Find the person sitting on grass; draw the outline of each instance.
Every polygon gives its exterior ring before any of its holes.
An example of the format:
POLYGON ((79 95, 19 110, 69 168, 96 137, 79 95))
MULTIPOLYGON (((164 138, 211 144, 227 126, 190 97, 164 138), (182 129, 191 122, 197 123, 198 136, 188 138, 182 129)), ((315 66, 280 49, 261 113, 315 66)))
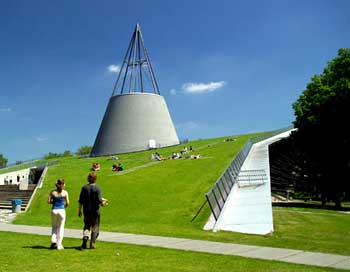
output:
POLYGON ((181 150, 181 154, 186 154, 188 151, 187 147, 185 147, 181 150))
POLYGON ((124 170, 124 166, 120 163, 116 164, 115 163, 112 167, 112 171, 123 171, 124 170))
POLYGON ((163 158, 157 151, 154 156, 154 158, 158 161, 162 161, 167 159, 165 158, 163 158))
POLYGON ((181 158, 181 155, 179 153, 173 152, 171 158, 172 159, 177 159, 181 158))
POLYGON ((91 170, 93 171, 97 171, 101 169, 101 168, 99 163, 93 163, 92 166, 91 170))

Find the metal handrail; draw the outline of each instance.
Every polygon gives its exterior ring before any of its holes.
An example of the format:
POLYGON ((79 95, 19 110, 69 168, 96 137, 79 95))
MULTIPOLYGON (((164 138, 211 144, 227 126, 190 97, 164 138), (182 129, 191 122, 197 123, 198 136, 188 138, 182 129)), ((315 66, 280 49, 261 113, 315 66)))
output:
MULTIPOLYGON (((36 159, 32 160, 24 161, 20 163, 12 163, 7 165, 6 167, 0 168, 0 170, 12 170, 13 167, 17 166, 21 167, 25 166, 25 168, 39 167, 48 166, 54 165, 59 163, 59 161, 57 160, 44 162, 38 163, 38 161, 43 160, 45 160, 42 158, 40 159, 36 159)), ((16 171, 18 170, 13 170, 16 171)), ((4 173, 6 173, 5 171, 4 173)))

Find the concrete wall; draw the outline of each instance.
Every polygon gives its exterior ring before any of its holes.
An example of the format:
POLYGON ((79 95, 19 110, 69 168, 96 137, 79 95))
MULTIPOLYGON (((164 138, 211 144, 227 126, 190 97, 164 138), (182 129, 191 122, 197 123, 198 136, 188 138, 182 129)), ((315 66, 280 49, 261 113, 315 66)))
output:
POLYGON ((148 93, 133 93, 114 96, 110 98, 108 105, 99 130, 91 154, 93 156, 97 156, 117 154, 145 150, 149 149, 149 140, 155 140, 157 148, 179 144, 179 140, 176 132, 164 98, 160 95, 148 93))
POLYGON ((4 181, 6 178, 9 182, 11 178, 12 180, 12 185, 19 185, 19 183, 17 183, 17 175, 21 176, 20 177, 20 182, 22 182, 24 181, 28 183, 29 174, 30 172, 30 168, 26 168, 28 169, 24 169, 10 172, 6 173, 0 174, 0 185, 4 185, 4 181))

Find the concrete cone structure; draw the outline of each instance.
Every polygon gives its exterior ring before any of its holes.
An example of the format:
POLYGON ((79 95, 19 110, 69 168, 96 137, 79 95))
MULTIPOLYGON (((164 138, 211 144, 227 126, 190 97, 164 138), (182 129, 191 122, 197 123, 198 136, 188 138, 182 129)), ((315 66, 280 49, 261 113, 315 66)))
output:
POLYGON ((160 95, 159 89, 147 51, 145 47, 139 24, 137 24, 116 82, 93 147, 91 154, 92 157, 107 155, 119 154, 175 145, 179 144, 179 140, 165 101, 164 97, 160 95), (146 92, 147 88, 153 88, 153 93, 146 92), (120 89, 120 94, 115 95, 117 89, 120 89))

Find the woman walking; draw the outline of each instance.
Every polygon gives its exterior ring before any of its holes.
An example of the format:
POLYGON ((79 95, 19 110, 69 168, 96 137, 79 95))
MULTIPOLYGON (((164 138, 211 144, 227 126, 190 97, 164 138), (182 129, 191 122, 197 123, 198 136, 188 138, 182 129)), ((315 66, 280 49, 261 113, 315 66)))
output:
POLYGON ((52 206, 51 216, 52 222, 51 249, 56 249, 60 250, 64 249, 62 242, 64 234, 64 229, 66 214, 65 208, 69 205, 69 201, 68 192, 64 190, 65 184, 64 179, 58 179, 55 185, 56 189, 51 191, 48 198, 48 203, 53 205, 52 206))

